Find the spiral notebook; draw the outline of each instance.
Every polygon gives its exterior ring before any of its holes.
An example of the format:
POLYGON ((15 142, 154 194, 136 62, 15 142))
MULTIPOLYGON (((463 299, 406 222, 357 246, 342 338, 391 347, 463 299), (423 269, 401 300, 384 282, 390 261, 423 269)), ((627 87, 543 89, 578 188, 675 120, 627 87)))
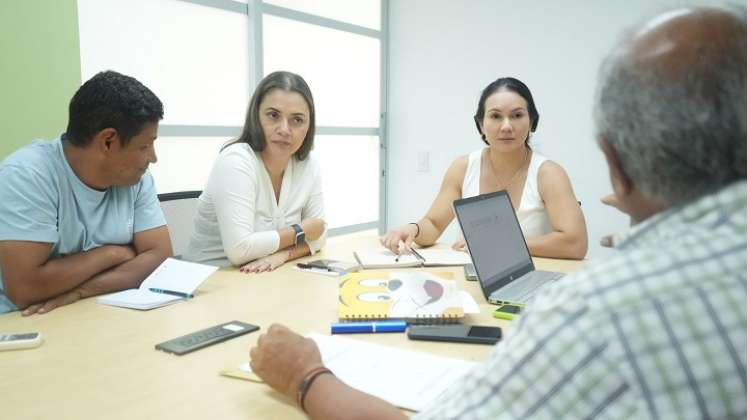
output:
POLYGON ((385 319, 396 319, 416 323, 445 322, 460 322, 467 313, 480 312, 476 303, 468 293, 459 291, 451 273, 447 272, 437 274, 425 272, 396 272, 378 271, 372 272, 350 273, 340 279, 338 315, 341 321, 351 321, 385 319))

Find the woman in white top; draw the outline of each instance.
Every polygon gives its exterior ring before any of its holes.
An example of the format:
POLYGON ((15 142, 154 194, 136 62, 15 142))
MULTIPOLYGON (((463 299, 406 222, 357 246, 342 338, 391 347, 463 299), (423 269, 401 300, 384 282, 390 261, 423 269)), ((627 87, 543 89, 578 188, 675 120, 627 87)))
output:
MULTIPOLYGON (((587 232, 584 218, 568 177, 562 167, 533 151, 529 145, 529 139, 537 127, 539 116, 530 91, 525 84, 515 78, 499 78, 483 90, 474 119, 482 139, 488 146, 455 160, 448 169, 439 192, 427 214, 420 220, 392 230, 381 238, 382 245, 397 253, 409 248, 413 241, 422 246, 433 245, 454 218, 452 203, 458 199, 501 190, 507 190, 515 209, 530 252, 534 256, 583 259, 587 251, 587 232)), ((452 245, 456 249, 465 249, 463 238, 452 245)))
POLYGON ((313 146, 315 127, 315 111, 311 91, 302 77, 288 72, 274 72, 263 79, 257 87, 250 102, 243 131, 239 138, 223 147, 213 167, 205 188, 200 197, 192 235, 184 256, 186 260, 222 265, 241 266, 241 272, 270 272, 287 261, 314 253, 325 244, 325 224, 323 220, 323 200, 319 165, 310 153, 313 146))

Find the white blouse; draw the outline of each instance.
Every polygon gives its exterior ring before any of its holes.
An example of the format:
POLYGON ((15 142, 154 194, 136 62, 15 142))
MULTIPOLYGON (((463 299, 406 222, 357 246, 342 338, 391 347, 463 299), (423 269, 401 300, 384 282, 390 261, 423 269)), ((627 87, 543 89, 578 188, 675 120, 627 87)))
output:
MULTIPOLYGON (((553 229, 542 199, 539 193, 538 179, 540 166, 549 159, 533 151, 520 204, 516 212, 522 231, 526 239, 532 238, 551 233, 553 229)), ((475 196, 480 194, 481 157, 484 149, 480 149, 470 153, 466 172, 462 187, 463 198, 475 196)))
MULTIPOLYGON (((280 237, 277 230, 298 223, 307 218, 324 218, 320 168, 313 155, 309 155, 305 160, 300 161, 293 157, 285 167, 278 203, 276 199, 270 177, 260 156, 247 143, 237 143, 227 147, 221 152, 212 169, 206 186, 200 197, 191 238, 183 257, 186 260, 223 266, 232 264, 239 265, 276 252, 279 248, 280 237)), ((307 242, 312 254, 322 248, 326 239, 326 232, 316 240, 307 242)))

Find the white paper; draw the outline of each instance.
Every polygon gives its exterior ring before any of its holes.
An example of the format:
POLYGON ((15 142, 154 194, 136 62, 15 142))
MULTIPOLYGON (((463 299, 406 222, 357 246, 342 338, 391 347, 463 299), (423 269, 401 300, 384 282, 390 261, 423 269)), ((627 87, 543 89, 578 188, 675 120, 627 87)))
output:
POLYGON ((447 249, 418 249, 416 250, 425 260, 423 264, 414 254, 401 254, 396 262, 397 254, 394 253, 387 249, 374 249, 368 250, 355 251, 354 255, 361 265, 367 268, 386 268, 428 266, 462 266, 471 263, 470 255, 464 252, 447 249))
POLYGON ((215 271, 218 267, 178 260, 173 258, 168 258, 143 281, 138 289, 132 289, 101 296, 96 299, 98 303, 122 307, 145 310, 167 305, 185 299, 182 297, 168 294, 152 292, 150 288, 179 292, 191 295, 200 284, 215 271))
MULTIPOLYGON (((324 364, 344 383, 363 392, 376 396, 398 407, 416 411, 420 411, 434 401, 451 385, 475 366, 475 362, 437 356, 426 353, 373 344, 349 338, 316 334, 309 334, 319 347, 324 364)), ((248 364, 242 364, 240 368, 247 372, 252 372, 248 364)))

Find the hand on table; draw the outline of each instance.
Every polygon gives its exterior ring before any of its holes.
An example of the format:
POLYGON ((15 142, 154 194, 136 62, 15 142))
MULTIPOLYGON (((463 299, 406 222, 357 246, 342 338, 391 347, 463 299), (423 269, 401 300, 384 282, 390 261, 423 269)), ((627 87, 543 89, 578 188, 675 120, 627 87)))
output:
POLYGON ((465 239, 459 239, 453 243, 451 247, 452 249, 457 251, 468 252, 467 244, 466 243, 465 239))
POLYGON ((281 250, 273 254, 257 259, 240 267, 239 271, 245 273, 259 273, 272 271, 288 261, 290 254, 289 250, 281 250))
POLYGON ((398 255, 404 252, 410 252, 412 248, 412 244, 416 236, 418 227, 413 224, 408 224, 389 231, 384 236, 380 237, 380 244, 394 253, 398 255))
POLYGON ((250 349, 250 364, 252 371, 256 374, 266 383, 274 389, 284 394, 293 400, 296 400, 296 393, 303 378, 312 370, 323 365, 320 352, 315 342, 311 339, 302 337, 284 326, 277 324, 272 324, 267 332, 258 338, 256 346, 250 349))
POLYGON ((49 299, 43 302, 33 304, 29 306, 21 312, 21 316, 29 316, 35 314, 42 314, 47 313, 59 307, 71 304, 80 300, 83 296, 83 290, 79 287, 76 288, 49 299))

